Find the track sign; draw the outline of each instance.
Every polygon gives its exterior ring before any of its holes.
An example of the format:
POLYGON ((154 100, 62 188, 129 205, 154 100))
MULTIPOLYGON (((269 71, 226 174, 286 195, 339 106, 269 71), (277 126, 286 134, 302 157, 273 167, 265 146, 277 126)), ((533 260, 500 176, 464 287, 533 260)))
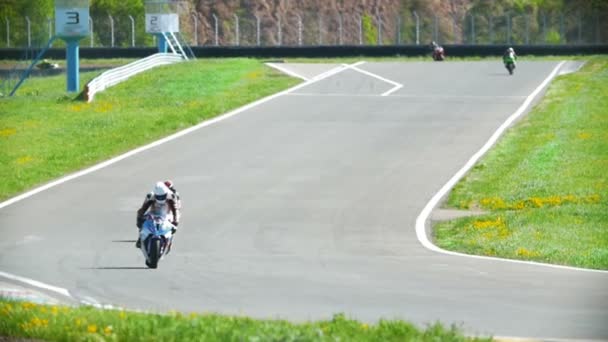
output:
POLYGON ((149 33, 174 32, 179 32, 179 19, 177 13, 166 13, 160 14, 146 13, 146 32, 149 33))
POLYGON ((83 37, 89 34, 89 0, 56 0, 55 15, 55 21, 56 35, 62 38, 83 37))

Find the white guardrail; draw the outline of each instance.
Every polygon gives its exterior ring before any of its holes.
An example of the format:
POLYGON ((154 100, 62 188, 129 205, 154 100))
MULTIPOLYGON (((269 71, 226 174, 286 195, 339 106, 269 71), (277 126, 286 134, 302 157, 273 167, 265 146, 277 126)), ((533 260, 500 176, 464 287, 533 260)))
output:
POLYGON ((95 94, 121 82, 126 80, 132 76, 152 68, 163 65, 184 61, 182 55, 171 53, 158 53, 123 66, 106 71, 92 80, 85 86, 84 92, 84 97, 87 102, 91 102, 93 99, 95 94))

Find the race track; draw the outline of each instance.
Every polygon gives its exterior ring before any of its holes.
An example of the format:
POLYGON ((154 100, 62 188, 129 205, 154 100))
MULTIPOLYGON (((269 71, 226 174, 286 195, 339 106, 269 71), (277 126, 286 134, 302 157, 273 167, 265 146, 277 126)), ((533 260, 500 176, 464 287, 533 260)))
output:
POLYGON ((373 323, 382 318, 408 320, 422 325, 436 321, 461 324, 467 333, 549 338, 608 340, 608 273, 454 256, 427 250, 416 237, 416 218, 439 189, 484 145, 495 131, 551 73, 559 62, 521 62, 513 78, 497 62, 396 63, 365 63, 334 69, 338 65, 284 66, 308 79, 332 69, 330 74, 215 123, 29 197, 0 209, 1 242, 0 271, 28 278, 65 289, 76 299, 147 310, 207 311, 300 321, 326 319, 337 313, 373 323), (145 268, 142 254, 133 247, 136 236, 135 211, 155 181, 173 178, 183 198, 183 221, 171 255, 162 261, 157 271, 145 268))

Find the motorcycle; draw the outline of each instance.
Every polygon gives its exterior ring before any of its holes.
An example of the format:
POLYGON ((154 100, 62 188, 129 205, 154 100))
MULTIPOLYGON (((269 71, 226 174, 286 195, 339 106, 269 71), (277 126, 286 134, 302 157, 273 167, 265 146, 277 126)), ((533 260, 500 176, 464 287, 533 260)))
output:
POLYGON ((513 75, 515 67, 515 63, 513 62, 509 62, 505 63, 506 70, 508 70, 510 75, 513 75))
POLYGON ((445 53, 443 47, 438 46, 433 49, 432 57, 434 61, 443 61, 445 58, 445 53))
POLYGON ((146 260, 145 263, 149 268, 156 269, 160 260, 170 252, 172 244, 174 230, 175 228, 169 219, 168 215, 156 215, 148 214, 140 232, 140 238, 142 242, 140 248, 146 260))

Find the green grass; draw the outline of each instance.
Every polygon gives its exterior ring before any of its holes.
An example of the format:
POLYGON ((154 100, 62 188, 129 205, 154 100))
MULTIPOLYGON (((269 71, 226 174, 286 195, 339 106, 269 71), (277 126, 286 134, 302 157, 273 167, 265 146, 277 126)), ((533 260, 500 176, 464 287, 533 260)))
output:
POLYGON ((465 337, 458 327, 454 326, 447 328, 437 322, 422 329, 406 322, 394 320, 383 320, 370 325, 347 318, 343 315, 335 315, 332 320, 309 322, 297 324, 282 320, 257 320, 245 317, 231 317, 212 314, 186 314, 174 313, 167 315, 138 313, 115 310, 101 310, 90 307, 72 307, 43 305, 9 300, 0 298, 0 335, 15 338, 31 338, 56 341, 238 341, 491 341, 491 338, 465 337))
MULTIPOLYGON (((206 59, 160 67, 138 75, 129 80, 96 95, 93 103, 86 103, 75 99, 76 95, 66 95, 66 75, 50 77, 28 79, 18 91, 16 97, 0 99, 0 180, 0 200, 6 199, 35 186, 91 165, 198 123, 294 85, 301 81, 286 76, 264 65, 261 61, 252 59, 206 59)), ((82 87, 99 72, 80 73, 82 87)))
POLYGON ((523 119, 505 134, 496 146, 455 186, 446 203, 448 207, 463 209, 483 209, 489 213, 485 216, 464 218, 436 224, 434 228, 435 243, 442 248, 468 253, 527 260, 597 269, 608 269, 608 157, 608 57, 592 57, 584 68, 576 73, 559 77, 550 86, 544 99, 523 119))

